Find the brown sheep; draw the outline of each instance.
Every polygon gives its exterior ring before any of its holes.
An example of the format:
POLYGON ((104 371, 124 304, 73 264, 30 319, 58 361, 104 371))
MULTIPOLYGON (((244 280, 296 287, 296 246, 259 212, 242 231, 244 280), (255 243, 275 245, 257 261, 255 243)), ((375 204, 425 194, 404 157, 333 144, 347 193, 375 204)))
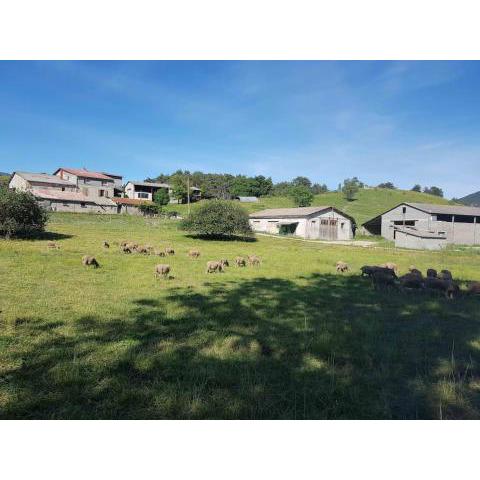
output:
POLYGON ((128 244, 126 244, 121 247, 121 252, 128 254, 131 254, 132 252, 132 250, 128 244))
POLYGON ((398 274, 398 268, 397 264, 396 264, 392 262, 386 262, 385 264, 381 265, 381 267, 386 268, 392 270, 397 274, 398 274))
POLYGON ((47 245, 48 248, 53 249, 60 249, 60 246, 54 242, 48 242, 47 245))
POLYGON ((435 269, 431 268, 430 267, 427 271, 427 278, 437 278, 437 271, 435 269))
POLYGON ((174 249, 171 247, 166 247, 165 249, 165 253, 168 255, 174 255, 175 253, 174 249))
POLYGON ((439 278, 445 280, 450 281, 454 280, 453 279, 451 272, 448 270, 442 270, 439 275, 439 278))
POLYGON ((249 255, 248 257, 248 261, 249 265, 254 266, 259 266, 261 262, 260 258, 255 255, 249 255))
POLYGON ((170 266, 167 264, 157 264, 155 267, 155 274, 154 272, 155 278, 159 278, 161 275, 163 278, 167 278, 167 277, 170 272, 170 266))
POLYGON ((199 257, 200 255, 200 251, 197 249, 190 249, 188 252, 188 256, 195 259, 199 257))
POLYGON ((337 273, 344 273, 349 271, 349 267, 348 264, 342 261, 338 261, 336 264, 336 269, 337 273))
POLYGON ((85 266, 94 266, 92 267, 97 268, 100 266, 95 257, 86 255, 82 257, 82 264, 85 266))
POLYGON ((480 282, 474 282, 469 285, 468 292, 469 294, 480 295, 480 282))
POLYGON ((110 249, 110 244, 106 241, 103 242, 103 247, 108 249, 109 247, 110 249))
POLYGON ((399 278, 401 287, 403 288, 416 289, 424 289, 425 287, 424 281, 422 277, 414 273, 409 273, 399 278))
MULTIPOLYGON (((371 276, 373 283, 373 285, 376 290, 381 289, 398 288, 396 276, 390 274, 383 271, 375 271, 371 276)), ((392 270, 394 269, 389 269, 392 270)))
POLYGON ((457 284, 456 285, 453 281, 430 277, 425 279, 425 287, 430 290, 435 291, 435 290, 443 293, 447 299, 452 299, 459 294, 460 290, 457 284))
POLYGON ((123 240, 125 241, 121 241, 120 243, 120 247, 128 246, 127 245, 132 242, 130 242, 123 240))
POLYGON ((235 258, 235 265, 238 267, 245 267, 246 265, 246 261, 244 257, 239 256, 235 258))
POLYGON ((153 255, 159 256, 161 257, 165 257, 166 255, 166 253, 164 251, 156 249, 153 250, 153 255))
POLYGON ((229 265, 228 259, 222 259, 219 261, 222 265, 222 267, 230 266, 229 265))
POLYGON ((127 243, 126 245, 132 252, 137 250, 136 249, 139 247, 138 243, 132 242, 127 243))
POLYGON ((223 272, 224 270, 222 263, 218 261, 208 261, 207 264, 206 273, 223 272))

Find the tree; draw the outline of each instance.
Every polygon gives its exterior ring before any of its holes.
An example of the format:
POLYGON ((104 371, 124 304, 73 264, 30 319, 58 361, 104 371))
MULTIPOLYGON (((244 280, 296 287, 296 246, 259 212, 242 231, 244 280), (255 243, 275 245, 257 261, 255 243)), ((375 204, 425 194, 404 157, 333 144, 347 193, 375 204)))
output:
POLYGON ((171 176, 169 181, 172 191, 172 196, 180 202, 178 203, 184 203, 187 199, 188 192, 187 185, 187 178, 183 173, 177 172, 171 176))
POLYGON ((168 204, 170 200, 170 197, 167 189, 163 188, 159 188, 155 193, 153 197, 153 201, 160 207, 164 206, 168 204))
POLYGON ((41 207, 32 194, 28 192, 20 192, 8 190, 0 190, 0 234, 8 238, 12 236, 27 236, 39 233, 43 231, 48 220, 48 215, 45 209, 41 207))
POLYGON ((209 200, 197 206, 186 219, 182 221, 181 227, 185 230, 211 238, 220 237, 245 236, 251 235, 252 231, 249 224, 249 218, 245 209, 238 204, 233 202, 221 200, 209 200))
POLYGON ((353 201, 355 198, 356 193, 359 191, 359 183, 360 183, 356 177, 351 178, 353 179, 345 179, 343 184, 342 191, 344 195, 344 198, 348 200, 349 201, 353 201))
POLYGON ((312 185, 311 190, 313 194, 319 194, 326 193, 328 192, 328 188, 326 184, 323 184, 321 185, 317 183, 316 183, 312 185))
POLYGON ((290 190, 292 186, 290 182, 284 181, 277 183, 273 186, 272 193, 275 196, 288 196, 290 190))
POLYGON ((411 191, 420 192, 422 191, 422 189, 421 185, 417 184, 416 184, 412 187, 411 191))
POLYGON ((310 189, 303 185, 298 185, 290 188, 289 195, 292 199, 295 205, 299 207, 303 207, 310 206, 313 200, 314 196, 310 189))
POLYGON ((378 186, 378 188, 391 189, 396 189, 395 185, 391 182, 383 182, 385 183, 380 183, 378 186))
POLYGON ((312 184, 312 182, 307 177, 301 176, 297 176, 297 177, 293 179, 291 183, 292 183, 293 186, 302 186, 306 187, 310 189, 312 184))
POLYGON ((424 187, 424 193, 440 197, 443 197, 443 191, 441 188, 434 186, 430 187, 424 187))

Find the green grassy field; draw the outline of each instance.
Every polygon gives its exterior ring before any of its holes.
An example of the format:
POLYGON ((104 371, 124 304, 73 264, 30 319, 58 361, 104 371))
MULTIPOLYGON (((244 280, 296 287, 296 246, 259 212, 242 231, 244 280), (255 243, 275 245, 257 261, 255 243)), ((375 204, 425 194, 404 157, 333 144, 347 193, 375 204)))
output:
MULTIPOLYGON (((452 203, 447 200, 439 197, 423 193, 402 190, 384 189, 373 188, 375 189, 363 189, 359 191, 354 201, 349 201, 345 199, 342 193, 336 192, 331 192, 324 194, 316 195, 312 203, 313 206, 326 205, 336 207, 355 218, 358 226, 366 221, 403 202, 413 202, 443 204, 452 203)), ((258 211, 263 209, 272 208, 294 207, 293 201, 287 197, 261 197, 259 202, 241 204, 250 212, 258 211)), ((175 210, 182 214, 186 213, 186 205, 174 205, 168 205, 167 210, 175 210)))
POLYGON ((465 297, 452 301, 433 295, 376 292, 357 272, 361 265, 395 261, 403 273, 409 266, 447 268, 461 281, 480 280, 480 254, 470 249, 459 251, 419 252, 381 248, 345 247, 265 237, 253 242, 197 240, 178 230, 176 221, 146 219, 142 217, 55 214, 51 217, 48 233, 62 246, 60 250, 47 250, 47 240, 0 240, 0 418, 146 418, 317 419, 480 418, 480 298, 465 297), (177 254, 168 258, 174 279, 154 280, 153 265, 164 262, 159 257, 121 254, 113 243, 125 240, 174 247, 177 254), (260 268, 228 268, 224 274, 205 274, 205 261, 254 253, 263 258, 260 268), (83 254, 95 254, 102 267, 96 270, 81 266, 83 254), (352 265, 351 274, 335 275, 335 261, 342 259, 352 265), (189 259, 185 252, 195 245, 203 253, 199 260, 189 259), (104 239, 113 245, 108 251, 101 248, 104 239))

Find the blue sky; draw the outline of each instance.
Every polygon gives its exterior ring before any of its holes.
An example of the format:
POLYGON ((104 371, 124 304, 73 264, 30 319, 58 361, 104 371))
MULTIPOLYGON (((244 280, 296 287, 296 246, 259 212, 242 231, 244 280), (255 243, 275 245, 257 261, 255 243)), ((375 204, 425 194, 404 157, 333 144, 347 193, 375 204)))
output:
POLYGON ((123 174, 126 179, 139 179, 180 169, 267 175, 279 182, 303 174, 334 189, 345 177, 357 176, 368 184, 391 181, 402 188, 409 188, 415 183, 443 186, 447 196, 461 196, 480 189, 480 62, 336 62, 330 61, 294 62, 171 62, 5 62, 0 62, 0 172, 17 170, 51 172, 60 166, 80 167, 123 174))

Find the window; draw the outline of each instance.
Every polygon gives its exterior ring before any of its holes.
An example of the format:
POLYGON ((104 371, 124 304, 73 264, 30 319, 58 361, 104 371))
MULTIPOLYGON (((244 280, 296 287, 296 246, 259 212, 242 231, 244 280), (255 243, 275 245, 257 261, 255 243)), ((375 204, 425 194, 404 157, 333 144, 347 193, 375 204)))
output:
POLYGON ((148 199, 149 198, 149 194, 144 192, 138 192, 137 194, 138 198, 148 199))
POLYGON ((101 181, 102 186, 107 186, 108 185, 108 181, 104 180, 101 181))
POLYGON ((62 187, 61 190, 64 191, 65 191, 65 187, 62 187))
POLYGON ((405 214, 406 212, 406 207, 404 207, 406 206, 402 207, 402 213, 405 214))
POLYGON ((81 208, 86 208, 86 204, 83 202, 81 202, 80 206, 81 204, 81 208))
POLYGON ((63 207, 69 207, 69 204, 64 202, 63 205, 63 207))
POLYGON ((343 221, 341 224, 341 229, 344 229, 345 224, 343 221))
POLYGON ((105 193, 106 192, 102 189, 99 190, 99 195, 100 197, 104 197, 105 193))

